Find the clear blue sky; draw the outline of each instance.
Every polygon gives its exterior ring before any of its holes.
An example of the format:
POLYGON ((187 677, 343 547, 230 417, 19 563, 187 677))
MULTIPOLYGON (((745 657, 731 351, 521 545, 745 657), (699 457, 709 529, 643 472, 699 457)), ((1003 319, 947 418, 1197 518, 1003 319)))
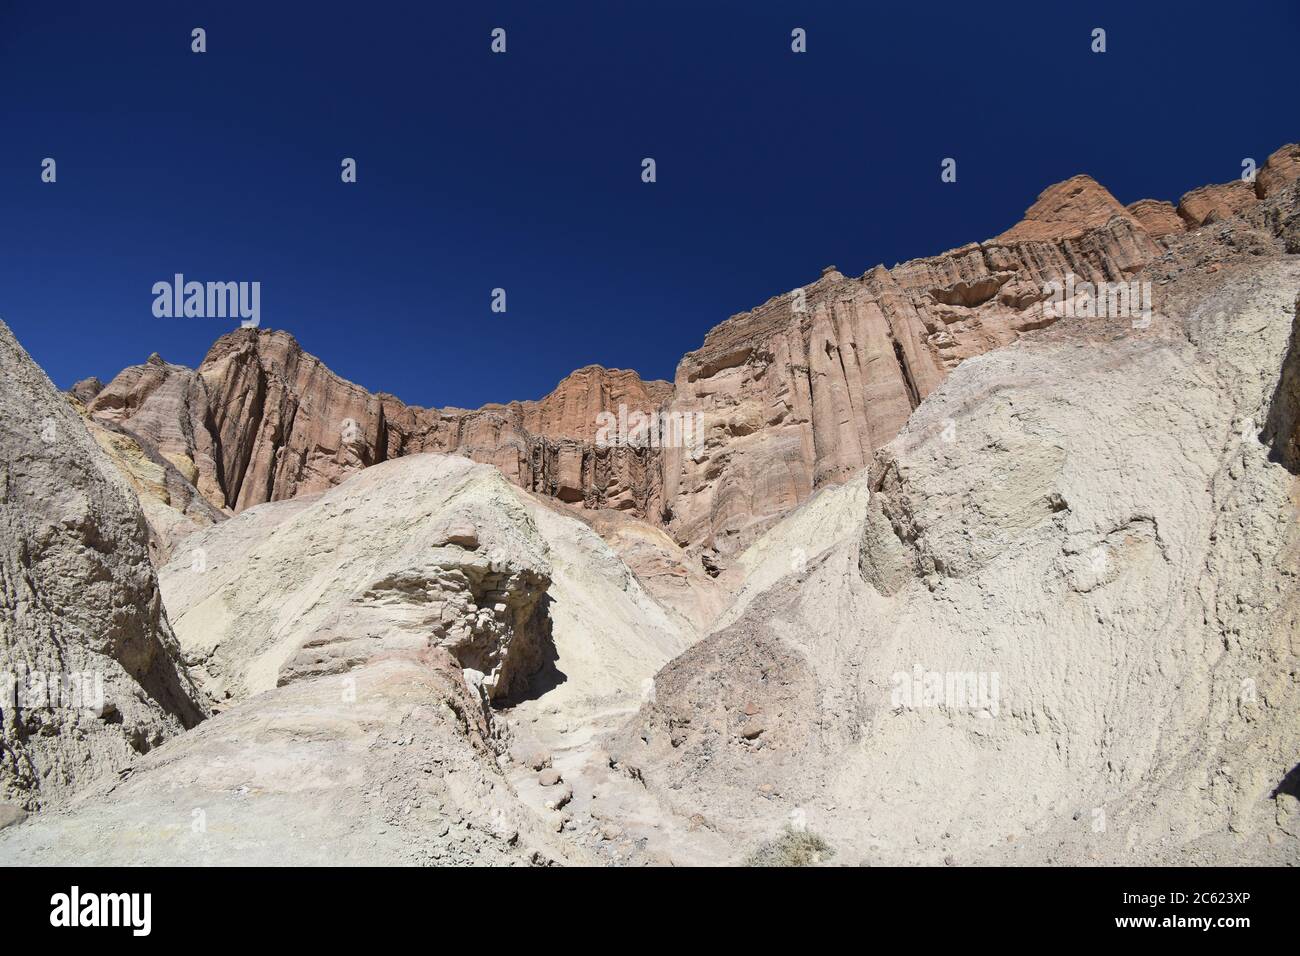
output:
POLYGON ((0 315, 60 387, 92 373, 104 379, 153 352, 192 366, 234 321, 153 317, 151 285, 180 271, 193 280, 260 280, 263 326, 287 329, 343 376, 419 405, 467 405, 543 396, 570 370, 593 362, 671 379, 677 360, 721 320, 815 277, 832 262, 848 275, 991 236, 1011 225, 1043 186, 1084 171, 1124 200, 1177 197, 1192 186, 1237 177, 1241 161, 1300 138, 1300 13, 1295 1, 1230 6, 1196 3, 870 3, 662 2, 624 3, 154 2, 23 3, 0 1, 0 315), (359 183, 340 183, 340 159, 358 159, 359 183), (940 183, 940 160, 958 159, 958 183, 940 183), (208 53, 190 53, 192 27, 207 29, 208 53), (506 28, 508 53, 492 55, 489 32, 506 28), (57 159, 58 183, 40 183, 40 161, 57 159), (489 311, 492 288, 507 289, 507 314, 489 311), (808 53, 790 52, 792 28, 807 29, 808 53), (1090 53, 1090 31, 1106 28, 1108 52, 1090 53), (658 183, 641 183, 641 159, 657 160, 658 183))

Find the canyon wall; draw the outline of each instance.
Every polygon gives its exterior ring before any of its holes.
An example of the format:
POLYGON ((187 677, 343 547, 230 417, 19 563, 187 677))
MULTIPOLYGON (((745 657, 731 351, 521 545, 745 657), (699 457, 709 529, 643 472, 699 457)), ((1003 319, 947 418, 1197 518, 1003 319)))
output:
POLYGON ((820 835, 842 865, 1205 865, 1222 860, 1286 866, 1300 860, 1296 766, 1300 543, 1294 462, 1285 464, 1295 420, 1294 381, 1300 259, 1250 256, 1208 272, 1209 244, 1167 267, 1166 309, 1143 329, 1122 318, 1066 322, 958 367, 862 472, 778 521, 733 563, 748 573, 738 600, 710 634, 660 671, 639 714, 607 748, 612 762, 675 815, 740 853, 790 826, 820 835))
POLYGON ((861 470, 957 364, 1058 321, 1043 286, 1071 274, 1080 282, 1125 282, 1160 259, 1173 245, 1229 219, 1247 217, 1262 230, 1257 248, 1299 231, 1268 203, 1300 175, 1300 145, 1276 150, 1252 183, 1238 182, 1192 190, 1177 205, 1149 199, 1124 206, 1091 177, 1077 176, 1044 190, 1019 223, 992 239, 849 278, 830 266, 819 279, 718 324, 679 364, 674 382, 642 381, 635 372, 589 366, 571 374, 545 399, 471 409, 424 409, 340 379, 285 332, 242 329, 221 337, 194 371, 156 357, 122 372, 88 401, 92 418, 126 430, 174 464, 215 507, 234 513, 260 503, 326 490, 360 468, 407 454, 438 450, 496 466, 520 487, 584 508, 618 510, 666 529, 678 543, 723 556, 733 554, 819 487, 840 483, 861 470), (700 416, 702 440, 682 447, 597 443, 598 416, 630 411, 700 416))

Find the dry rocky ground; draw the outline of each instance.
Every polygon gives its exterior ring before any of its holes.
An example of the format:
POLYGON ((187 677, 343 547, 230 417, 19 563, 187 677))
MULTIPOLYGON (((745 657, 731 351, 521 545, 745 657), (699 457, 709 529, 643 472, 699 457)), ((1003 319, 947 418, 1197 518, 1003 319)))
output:
POLYGON ((1300 522, 1300 146, 1274 153, 1255 182, 1203 187, 1174 204, 1146 200, 1124 207, 1087 176, 1046 189, 1021 222, 990 241, 850 278, 836 271, 716 327, 667 384, 590 366, 542 400, 468 410, 415 408, 341 380, 284 333, 243 330, 221 338, 194 371, 153 357, 104 384, 88 380, 61 396, 1 327, 0 671, 103 674, 103 702, 0 699, 0 860, 11 863, 642 864, 1300 863, 1300 522), (600 447, 593 433, 598 414, 618 407, 703 415, 702 448, 600 447), (1150 282, 1151 315, 1060 315, 1044 288, 1070 274, 1081 282, 1150 282))

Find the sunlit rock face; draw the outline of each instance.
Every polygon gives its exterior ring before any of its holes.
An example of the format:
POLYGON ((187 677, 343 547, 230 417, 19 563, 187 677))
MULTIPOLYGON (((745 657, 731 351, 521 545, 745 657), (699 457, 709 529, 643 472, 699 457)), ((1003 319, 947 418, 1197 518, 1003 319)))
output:
POLYGON ((1239 181, 1192 190, 1178 204, 1142 199, 1125 207, 1093 178, 1081 174, 1044 190, 1018 223, 992 239, 852 277, 829 266, 818 279, 720 323, 679 363, 673 383, 643 380, 634 372, 589 365, 570 374, 544 399, 488 405, 476 410, 420 408, 340 379, 285 332, 242 329, 219 338, 196 371, 168 364, 158 357, 124 371, 89 400, 91 416, 125 428, 195 478, 196 488, 213 506, 231 511, 328 489, 361 468, 404 455, 430 451, 458 454, 497 467, 514 484, 584 509, 615 510, 666 529, 678 544, 725 560, 818 488, 843 482, 869 463, 875 451, 895 436, 915 408, 961 363, 1059 321, 1047 287, 1068 277, 1080 285, 1128 282, 1190 237, 1225 221, 1245 221, 1300 247, 1300 221, 1285 215, 1279 197, 1300 174, 1300 147, 1284 146, 1261 167, 1254 183, 1239 181), (601 435, 602 422, 639 415, 686 425, 631 437, 625 429, 601 435))

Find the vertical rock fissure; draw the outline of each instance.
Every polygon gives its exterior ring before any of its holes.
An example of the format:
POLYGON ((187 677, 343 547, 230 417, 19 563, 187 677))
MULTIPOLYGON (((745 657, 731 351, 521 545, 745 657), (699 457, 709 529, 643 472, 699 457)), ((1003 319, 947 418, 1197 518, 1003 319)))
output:
POLYGON ((906 388, 911 407, 914 411, 920 404, 919 393, 914 382, 901 345, 897 340, 891 340, 896 360, 906 388))
MULTIPOLYGON (((263 493, 266 501, 277 500, 276 487, 296 489, 296 480, 286 480, 289 476, 282 475, 282 467, 285 456, 289 451, 291 444, 290 440, 299 406, 296 401, 288 402, 288 409, 277 423, 270 439, 271 445, 270 461, 263 493)), ((293 497, 290 493, 279 497, 293 497)))
MULTIPOLYGON (((240 510, 240 498, 243 487, 264 422, 267 385, 263 371, 254 357, 254 391, 246 418, 250 425, 238 437, 235 450, 236 458, 232 463, 231 486, 226 492, 228 505, 236 510, 240 510)), ((237 427, 239 419, 234 422, 237 427)))
POLYGON ((212 447, 211 457, 215 473, 215 480, 224 498, 223 506, 233 507, 233 502, 231 498, 226 476, 223 445, 221 432, 217 425, 215 414, 215 403, 209 401, 205 409, 204 420, 204 426, 211 437, 212 447))
POLYGON ((388 460, 388 424, 383 403, 379 404, 376 443, 375 458, 374 464, 388 460))

